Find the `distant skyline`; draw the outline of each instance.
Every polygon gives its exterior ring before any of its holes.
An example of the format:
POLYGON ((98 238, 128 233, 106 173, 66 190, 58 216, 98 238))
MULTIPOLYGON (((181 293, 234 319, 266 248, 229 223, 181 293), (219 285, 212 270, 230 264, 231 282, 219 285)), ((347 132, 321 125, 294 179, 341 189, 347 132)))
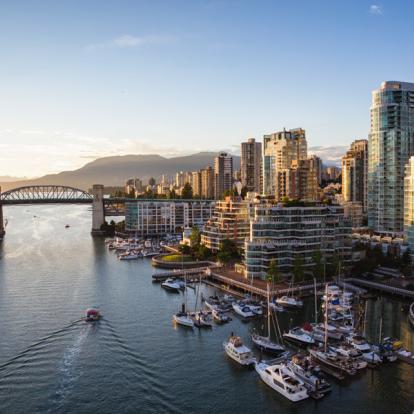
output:
POLYGON ((407 1, 374 1, 357 0, 345 2, 319 1, 247 1, 225 0, 163 1, 145 1, 3 2, 0 6, 0 47, 4 54, 0 71, 0 175, 32 177, 77 168, 98 157, 113 155, 157 153, 166 156, 221 150, 238 151, 240 143, 250 137, 261 140, 263 135, 286 128, 302 127, 306 130, 309 149, 327 161, 337 159, 354 139, 367 138, 369 131, 371 92, 385 80, 413 81, 414 57, 412 51, 414 3, 407 1))

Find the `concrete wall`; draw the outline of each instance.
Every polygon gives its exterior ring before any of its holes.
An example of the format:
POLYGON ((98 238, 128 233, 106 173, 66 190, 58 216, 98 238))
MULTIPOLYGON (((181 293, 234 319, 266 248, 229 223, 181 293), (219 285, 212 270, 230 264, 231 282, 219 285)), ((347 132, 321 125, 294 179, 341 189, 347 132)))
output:
POLYGON ((92 191, 93 198, 92 211, 92 235, 102 235, 101 226, 105 221, 104 209, 103 196, 104 186, 99 184, 94 184, 92 191))

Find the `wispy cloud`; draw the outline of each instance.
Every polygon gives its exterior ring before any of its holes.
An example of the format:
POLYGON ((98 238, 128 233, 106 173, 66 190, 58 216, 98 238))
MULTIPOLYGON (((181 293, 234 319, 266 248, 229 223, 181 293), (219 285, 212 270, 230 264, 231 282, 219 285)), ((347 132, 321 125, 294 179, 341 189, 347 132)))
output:
POLYGON ((140 47, 146 45, 156 45, 170 43, 176 40, 176 38, 172 36, 162 35, 156 35, 136 36, 128 34, 124 34, 106 42, 87 45, 85 48, 87 51, 91 51, 103 49, 118 48, 123 49, 140 47))
POLYGON ((371 4, 369 10, 370 14, 376 15, 380 15, 383 14, 383 9, 381 5, 373 4, 371 4))
POLYGON ((347 146, 314 146, 309 148, 308 149, 310 154, 314 154, 320 157, 325 165, 330 165, 341 166, 341 159, 345 154, 348 148, 347 146))

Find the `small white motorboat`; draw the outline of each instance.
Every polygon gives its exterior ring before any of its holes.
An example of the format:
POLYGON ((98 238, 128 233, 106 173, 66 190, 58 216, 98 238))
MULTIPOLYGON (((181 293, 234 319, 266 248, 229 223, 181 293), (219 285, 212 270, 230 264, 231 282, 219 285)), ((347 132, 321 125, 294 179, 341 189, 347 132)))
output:
POLYGON ((262 351, 269 354, 275 355, 279 355, 285 352, 285 347, 278 343, 273 341, 268 337, 259 335, 255 333, 251 335, 251 339, 255 346, 262 351))
POLYGON ((176 324, 187 327, 192 328, 194 327, 194 322, 192 318, 185 312, 179 312, 173 315, 173 320, 176 324))
POLYGON ((253 311, 250 306, 246 305, 243 303, 237 302, 233 302, 232 305, 233 309, 235 312, 237 314, 243 317, 243 318, 247 318, 252 317, 256 315, 253 311))
POLYGON ((257 372, 264 383, 265 383, 283 396, 291 401, 296 402, 308 398, 308 393, 304 385, 303 381, 297 378, 291 369, 287 367, 287 365, 283 363, 273 365, 269 365, 263 362, 255 364, 256 373, 257 372))
POLYGON ((303 307, 303 301, 292 296, 283 296, 281 297, 276 299, 276 304, 283 307, 290 308, 299 308, 303 307))
POLYGON ((228 341, 223 343, 223 346, 227 355, 232 359, 242 365, 248 366, 256 363, 256 359, 251 351, 248 347, 243 344, 241 338, 232 334, 231 334, 228 341))
POLYGON ((292 341, 298 344, 303 346, 312 345, 316 342, 315 341, 309 333, 305 332, 302 328, 298 327, 294 327, 296 328, 291 329, 283 334, 283 337, 288 340, 292 341))
POLYGON ((227 315, 221 310, 217 309, 213 309, 212 311, 212 315, 215 322, 220 324, 222 323, 226 323, 231 321, 231 318, 227 315))
POLYGON ((181 283, 178 281, 172 278, 169 278, 162 283, 161 282, 161 287, 169 291, 179 293, 179 291, 181 288, 181 283))

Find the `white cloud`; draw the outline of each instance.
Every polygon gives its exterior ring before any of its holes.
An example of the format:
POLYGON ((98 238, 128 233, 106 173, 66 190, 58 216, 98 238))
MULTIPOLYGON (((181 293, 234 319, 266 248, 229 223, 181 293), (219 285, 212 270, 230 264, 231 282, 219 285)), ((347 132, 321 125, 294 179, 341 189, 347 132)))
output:
POLYGON ((369 9, 370 14, 379 15, 383 14, 383 9, 381 5, 373 4, 372 4, 369 9))
POLYGON ((308 148, 309 154, 314 154, 320 157, 325 165, 330 165, 341 166, 341 159, 345 154, 348 148, 347 146, 315 146, 308 148))
POLYGON ((130 48, 136 48, 140 46, 146 45, 163 44, 173 42, 176 38, 172 36, 153 35, 141 36, 135 36, 128 34, 124 34, 106 42, 94 44, 91 44, 85 47, 86 51, 91 51, 95 50, 113 48, 119 48, 123 49, 130 48))

